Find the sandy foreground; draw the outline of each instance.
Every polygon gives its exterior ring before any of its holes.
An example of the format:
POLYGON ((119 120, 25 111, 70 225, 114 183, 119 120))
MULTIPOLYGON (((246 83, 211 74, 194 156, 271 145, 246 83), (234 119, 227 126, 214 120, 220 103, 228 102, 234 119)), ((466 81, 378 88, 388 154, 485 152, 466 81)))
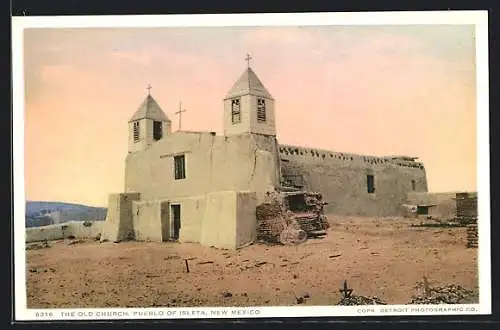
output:
POLYGON ((465 245, 466 228, 427 228, 409 226, 414 220, 399 218, 367 218, 329 216, 331 227, 326 238, 309 240, 300 246, 271 246, 255 244, 237 251, 221 250, 188 243, 155 243, 145 242, 101 243, 91 240, 69 245, 64 241, 49 242, 50 248, 27 250, 27 308, 132 307, 177 306, 252 306, 297 305, 297 297, 310 296, 301 303, 308 305, 336 305, 340 299, 340 290, 345 279, 355 295, 375 296, 390 304, 406 304, 414 294, 419 292, 415 285, 426 276, 431 285, 457 284, 472 290, 478 289, 477 249, 468 249, 465 245), (188 258, 189 274, 184 260, 188 258))

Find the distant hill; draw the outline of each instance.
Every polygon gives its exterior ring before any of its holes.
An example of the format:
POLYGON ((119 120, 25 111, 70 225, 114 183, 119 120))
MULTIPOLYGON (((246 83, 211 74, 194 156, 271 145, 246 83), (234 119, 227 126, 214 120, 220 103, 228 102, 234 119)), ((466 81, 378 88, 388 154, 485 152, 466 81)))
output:
POLYGON ((47 225, 54 223, 56 218, 58 222, 63 223, 72 220, 80 221, 91 220, 105 220, 107 212, 107 208, 99 207, 95 207, 78 204, 59 202, 33 201, 26 201, 26 213, 25 217, 26 221, 26 227, 35 227, 47 225))

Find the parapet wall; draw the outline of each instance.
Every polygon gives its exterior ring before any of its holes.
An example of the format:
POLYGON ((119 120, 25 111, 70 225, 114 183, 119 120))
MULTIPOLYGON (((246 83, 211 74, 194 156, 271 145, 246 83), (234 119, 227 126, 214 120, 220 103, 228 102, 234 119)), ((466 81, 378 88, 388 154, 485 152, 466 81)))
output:
POLYGON ((369 216, 393 216, 402 214, 401 205, 405 203, 407 194, 412 191, 423 192, 427 191, 426 173, 423 164, 415 161, 409 157, 382 157, 366 156, 328 151, 324 150, 280 145, 279 150, 281 158, 281 170, 283 181, 290 185, 298 185, 302 189, 322 193, 324 201, 328 203, 325 207, 325 212, 346 215, 369 216), (373 177, 374 189, 373 193, 368 191, 368 176, 373 177))
POLYGON ((354 162, 372 166, 381 165, 392 165, 402 167, 419 169, 423 170, 425 169, 423 163, 412 160, 417 158, 405 157, 393 157, 389 156, 385 157, 362 155, 348 153, 336 152, 322 149, 310 148, 288 145, 278 145, 279 155, 287 159, 291 159, 300 160, 301 163, 315 163, 323 161, 342 161, 347 163, 354 162))

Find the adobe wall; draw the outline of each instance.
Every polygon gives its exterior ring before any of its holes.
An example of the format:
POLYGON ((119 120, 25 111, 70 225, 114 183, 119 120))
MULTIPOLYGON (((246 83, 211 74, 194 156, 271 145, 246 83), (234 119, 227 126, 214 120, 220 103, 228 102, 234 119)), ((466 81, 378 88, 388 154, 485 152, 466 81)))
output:
POLYGON ((229 191, 225 191, 223 192, 215 192, 207 195, 207 204, 202 225, 201 245, 226 249, 236 249, 236 223, 235 219, 236 215, 236 193, 229 191))
MULTIPOLYGON (((225 99, 224 102, 224 114, 223 119, 224 135, 228 136, 241 134, 242 132, 246 132, 250 131, 250 124, 252 117, 250 111, 240 111, 240 121, 237 125, 232 123, 231 99, 225 99)), ((251 108, 253 101, 251 95, 245 95, 240 97, 240 109, 253 109, 251 108)))
POLYGON ((401 205, 405 203, 407 193, 412 191, 412 180, 415 180, 415 191, 427 192, 427 185, 425 169, 421 163, 412 161, 392 160, 388 158, 341 153, 324 150, 299 147, 295 146, 279 145, 279 152, 281 159, 281 169, 283 177, 298 181, 303 178, 304 189, 322 193, 324 201, 329 203, 325 208, 325 212, 346 215, 373 216, 389 216, 402 214, 401 205), (367 193, 367 174, 375 175, 375 193, 367 193))
POLYGON ((69 231, 69 226, 65 224, 54 224, 50 225, 37 227, 26 228, 26 235, 25 240, 27 243, 48 240, 46 241, 64 239, 68 237, 73 234, 69 231))
POLYGON ((107 240, 115 242, 135 237, 134 236, 132 202, 140 199, 140 193, 120 193, 118 194, 110 194, 108 204, 107 213, 101 236, 101 241, 107 240))
POLYGON ((266 120, 264 123, 258 122, 255 111, 246 111, 243 109, 257 109, 257 102, 258 96, 251 94, 249 95, 244 95, 240 96, 240 109, 242 109, 241 114, 241 121, 237 124, 232 124, 232 113, 231 98, 224 101, 224 135, 230 136, 240 134, 244 132, 248 133, 251 132, 266 135, 276 135, 275 114, 275 109, 274 100, 270 100, 266 98, 266 120))
POLYGON ((160 201, 133 201, 132 204, 133 224, 134 238, 139 241, 150 241, 161 242, 168 237, 169 231, 168 225, 166 226, 168 219, 165 220, 166 214, 162 213, 165 204, 169 205, 168 202, 160 201))
POLYGON ((26 228, 25 237, 25 241, 28 243, 47 240, 47 241, 65 239, 71 237, 83 239, 86 238, 94 238, 98 237, 102 230, 105 221, 72 221, 64 223, 38 227, 26 228), (87 222, 87 226, 83 225, 87 222))
MULTIPOLYGON (((134 139, 133 128, 134 122, 128 122, 128 141, 129 151, 138 151, 155 142, 153 138, 153 132, 154 120, 150 119, 136 121, 139 123, 139 130, 140 132, 139 139, 136 143, 134 139)), ((167 136, 171 131, 171 122, 162 122, 162 136, 167 136)))
POLYGON ((257 233, 256 230, 256 216, 257 198, 255 193, 251 192, 238 192, 236 196, 236 244, 235 242, 237 248, 244 246, 254 241, 255 241, 257 233))
POLYGON ((224 249, 236 249, 252 242, 256 236, 256 230, 255 226, 256 195, 252 192, 245 192, 224 191, 211 193, 207 195, 207 202, 202 227, 201 244, 205 246, 211 246, 224 249))
MULTIPOLYGON (((206 196, 194 196, 196 197, 178 198, 172 198, 169 205, 178 204, 181 206, 181 227, 179 233, 179 242, 185 242, 198 243, 201 241, 202 231, 202 224, 206 206, 206 196)), ((170 222, 170 228, 174 228, 172 222, 170 222)))
POLYGON ((408 204, 416 205, 421 204, 437 204, 448 201, 453 200, 456 196, 455 192, 434 193, 426 192, 409 192, 407 196, 407 200, 408 204))
POLYGON ((409 192, 407 198, 407 204, 414 205, 435 205, 430 207, 427 214, 444 220, 450 220, 456 218, 457 210, 456 196, 456 192, 435 193, 415 192, 409 192))
POLYGON ((206 195, 211 192, 220 191, 256 191, 259 199, 263 199, 267 191, 273 190, 275 186, 279 184, 279 169, 276 149, 277 148, 276 138, 253 134, 245 134, 228 137, 224 136, 215 136, 210 133, 184 132, 175 132, 156 142, 144 151, 128 154, 126 159, 125 178, 125 192, 140 192, 142 200, 161 199, 206 195), (174 155, 185 154, 186 179, 174 180, 174 155))
POLYGON ((161 204, 161 211, 160 209, 161 215, 162 239, 162 241, 166 241, 170 240, 171 233, 170 212, 170 203, 167 201, 162 201, 161 204))
POLYGON ((454 200, 446 200, 430 208, 429 209, 429 215, 439 218, 443 220, 451 220, 456 218, 456 212, 457 210, 456 205, 456 201, 454 200))
POLYGON ((102 230, 104 226, 105 221, 72 221, 65 223, 69 226, 69 230, 74 237, 80 239, 93 238, 91 239, 98 238, 101 234, 102 230))

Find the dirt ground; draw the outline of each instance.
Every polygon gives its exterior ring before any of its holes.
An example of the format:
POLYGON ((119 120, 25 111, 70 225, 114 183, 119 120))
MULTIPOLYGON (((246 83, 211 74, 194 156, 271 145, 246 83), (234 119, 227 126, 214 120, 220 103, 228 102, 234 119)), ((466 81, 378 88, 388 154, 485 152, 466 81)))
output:
POLYGON ((69 245, 64 241, 49 242, 50 248, 27 250, 27 280, 28 308, 129 307, 176 306, 243 306, 296 305, 298 296, 310 296, 303 303, 307 305, 333 305, 339 302, 341 288, 345 280, 356 295, 375 296, 390 304, 405 304, 416 291, 415 285, 426 275, 430 285, 457 284, 469 289, 478 290, 477 249, 465 248, 465 228, 426 228, 409 226, 413 220, 400 218, 366 218, 330 216, 331 227, 326 238, 309 240, 300 246, 271 246, 255 244, 237 251, 221 250, 188 243, 153 243, 143 242, 103 243, 88 241, 69 245), (188 258, 189 274, 184 260, 188 258))

